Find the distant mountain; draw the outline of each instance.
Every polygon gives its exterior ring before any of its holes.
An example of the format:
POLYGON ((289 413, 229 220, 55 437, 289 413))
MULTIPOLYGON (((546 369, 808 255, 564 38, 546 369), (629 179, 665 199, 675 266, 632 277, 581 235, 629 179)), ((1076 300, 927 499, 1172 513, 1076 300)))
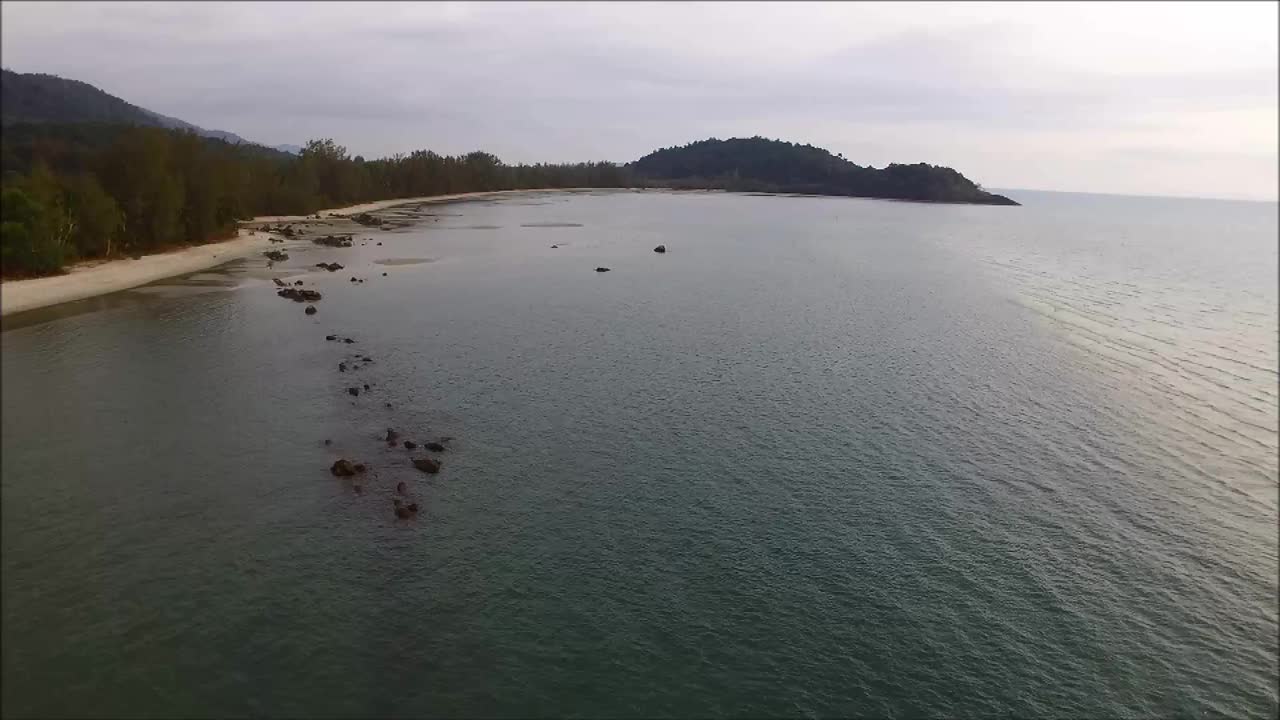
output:
POLYGON ((638 179, 668 187, 719 188, 730 190, 849 196, 939 202, 1005 205, 1019 205, 1007 197, 990 193, 951 168, 920 163, 910 165, 892 164, 882 169, 860 166, 820 148, 758 137, 723 140, 710 139, 652 152, 627 166, 638 179))
POLYGON ((241 145, 250 142, 233 133, 208 129, 134 105, 87 83, 46 74, 18 73, 5 69, 0 80, 0 121, 5 127, 20 124, 44 124, 97 123, 159 127, 192 131, 199 135, 241 145))

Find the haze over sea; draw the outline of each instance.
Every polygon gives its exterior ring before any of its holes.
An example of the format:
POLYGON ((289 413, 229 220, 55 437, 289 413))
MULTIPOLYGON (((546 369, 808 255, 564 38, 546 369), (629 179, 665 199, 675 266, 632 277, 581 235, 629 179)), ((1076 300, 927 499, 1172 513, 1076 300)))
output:
POLYGON ((1277 204, 1062 194, 1010 190, 1023 207, 932 205, 855 199, 646 192, 535 193, 389 213, 408 224, 345 250, 290 244, 290 260, 269 271, 261 257, 135 290, 5 319, 3 338, 3 708, 5 715, 624 716, 1131 717, 1277 714, 1277 204), (452 435, 439 476, 422 475, 381 439, 390 426, 417 442, 452 435), (316 316, 276 296, 273 274, 323 292, 316 316), (371 466, 361 494, 328 470, 339 456, 371 466), (409 521, 395 519, 391 496, 401 480, 423 511, 409 521), (342 262, 337 274, 314 269, 318 261, 342 262), (368 355, 344 375, 338 363, 368 355))

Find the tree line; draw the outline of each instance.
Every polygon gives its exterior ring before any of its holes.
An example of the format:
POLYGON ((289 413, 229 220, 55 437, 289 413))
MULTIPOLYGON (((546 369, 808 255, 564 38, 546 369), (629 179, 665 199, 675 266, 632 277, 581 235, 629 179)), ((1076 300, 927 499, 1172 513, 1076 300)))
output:
POLYGON ((320 210, 373 200, 478 191, 575 187, 629 187, 627 169, 610 162, 563 164, 507 165, 490 153, 478 152, 446 157, 427 150, 367 162, 330 139, 310 140, 297 157, 253 145, 235 145, 183 131, 155 128, 80 124, 67 126, 6 127, 0 154, 0 271, 9 276, 56 273, 75 260, 136 254, 188 243, 205 243, 233 236, 238 221, 260 215, 306 215, 320 210))

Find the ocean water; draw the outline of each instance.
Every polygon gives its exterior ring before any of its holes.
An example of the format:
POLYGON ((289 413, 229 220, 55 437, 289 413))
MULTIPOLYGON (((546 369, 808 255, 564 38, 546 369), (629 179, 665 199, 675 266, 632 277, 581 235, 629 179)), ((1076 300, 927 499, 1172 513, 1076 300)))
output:
POLYGON ((421 208, 432 214, 346 250, 290 244, 291 261, 267 271, 261 259, 6 320, 2 354, 3 713, 7 716, 457 716, 1274 717, 1280 710, 1277 685, 1277 205, 1257 203, 1010 192, 1024 207, 978 207, 711 193, 602 192, 530 195, 421 208), (417 441, 452 435, 439 476, 418 473, 407 450, 381 442, 388 426, 417 441), (321 290, 318 315, 275 295, 272 274, 321 290), (370 465, 360 490, 327 470, 339 456, 370 465), (423 508, 408 521, 392 514, 396 482, 423 508), (311 266, 334 259, 348 268, 330 275, 311 266))

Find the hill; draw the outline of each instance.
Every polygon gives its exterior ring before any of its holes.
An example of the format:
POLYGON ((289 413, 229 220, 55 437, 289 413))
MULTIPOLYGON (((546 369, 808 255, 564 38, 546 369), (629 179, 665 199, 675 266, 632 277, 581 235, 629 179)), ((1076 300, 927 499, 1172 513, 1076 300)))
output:
POLYGON ((4 68, 0 80, 0 121, 6 129, 16 124, 73 123, 91 123, 155 127, 190 131, 202 136, 221 140, 233 144, 248 144, 246 140, 230 132, 202 128, 177 118, 168 116, 137 106, 87 83, 46 74, 18 73, 4 68))
POLYGON ((723 140, 711 139, 694 142, 684 146, 660 149, 626 166, 637 180, 673 188, 716 188, 737 191, 775 192, 847 196, 937 202, 1006 205, 1019 205, 1009 198, 988 192, 953 169, 921 163, 912 165, 892 164, 882 169, 859 166, 822 148, 757 137, 723 140))

